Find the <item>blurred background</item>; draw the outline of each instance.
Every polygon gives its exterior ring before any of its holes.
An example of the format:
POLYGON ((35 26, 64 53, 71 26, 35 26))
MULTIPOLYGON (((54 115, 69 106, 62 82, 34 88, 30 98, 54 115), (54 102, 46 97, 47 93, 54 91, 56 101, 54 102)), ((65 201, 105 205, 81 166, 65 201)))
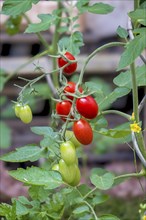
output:
MULTIPOLYGON (((20 32, 14 35, 10 35, 7 31, 7 24, 8 17, 4 15, 0 15, 1 41, 0 49, 1 59, 1 73, 0 78, 1 82, 0 87, 1 91, 0 104, 1 109, 0 132, 0 139, 1 155, 13 150, 17 147, 24 146, 31 143, 38 143, 41 139, 30 131, 30 127, 35 126, 46 126, 50 124, 50 92, 46 79, 44 79, 36 85, 37 89, 40 93, 37 97, 32 96, 30 102, 33 113, 33 121, 28 125, 24 124, 15 117, 12 100, 16 101, 18 94, 20 90, 13 84, 23 85, 24 82, 17 77, 19 76, 31 79, 41 74, 39 71, 35 72, 34 63, 39 65, 49 72, 52 67, 51 57, 43 57, 30 63, 22 69, 24 63, 28 62, 31 57, 41 52, 44 48, 40 43, 38 37, 34 34, 25 34, 24 31, 27 25, 25 18, 21 21, 20 32), (2 86, 6 76, 9 76, 9 80, 2 86)), ((136 158, 136 168, 134 161, 135 160, 134 153, 131 147, 130 136, 127 140, 114 139, 97 134, 95 134, 93 144, 84 148, 79 154, 84 154, 83 159, 80 159, 80 166, 82 173, 82 182, 88 182, 87 178, 91 167, 103 167, 119 174, 131 172, 135 172, 136 169, 140 170, 138 158, 136 158)), ((133 11, 133 1, 115 1, 103 1, 116 7, 114 12, 105 16, 100 15, 86 14, 82 15, 78 21, 84 38, 84 45, 81 49, 81 53, 77 58, 79 63, 77 71, 77 75, 80 71, 85 57, 98 47, 106 43, 114 41, 121 41, 116 33, 116 29, 120 26, 127 28, 127 12, 133 11)), ((102 83, 105 91, 108 95, 114 88, 113 79, 117 74, 116 69, 123 49, 115 47, 104 51, 95 56, 90 62, 86 69, 84 82, 91 80, 100 84, 102 83)), ((138 210, 139 202, 143 201, 144 196, 144 192, 140 184, 140 181, 145 189, 146 185, 145 180, 132 179, 116 187, 110 191, 112 198, 106 208, 113 209, 115 213, 119 212, 123 220, 128 219, 125 213, 129 213, 138 210), (127 212, 122 209, 123 199, 127 200, 127 212), (133 198, 132 201, 128 199, 133 198)), ((0 186, 1 202, 10 202, 10 199, 19 195, 27 195, 27 189, 20 183, 9 177, 7 170, 29 166, 33 163, 8 163, 0 162, 1 167, 0 169, 1 181, 0 186)), ((55 1, 41 1, 35 6, 27 14, 32 22, 40 22, 36 14, 49 13, 56 7, 55 1)), ((115 109, 132 115, 132 96, 129 94, 114 102, 111 106, 107 106, 108 109, 115 109)), ((110 114, 106 118, 111 129, 127 121, 119 116, 110 114)), ((41 33, 48 43, 51 44, 54 29, 52 29, 41 33)), ((144 88, 139 88, 139 100, 141 100, 144 94, 144 88)), ((146 106, 142 113, 140 118, 146 122, 146 106)), ((138 213, 135 213, 131 219, 138 219, 138 213)), ((141 65, 141 61, 137 60, 138 64, 141 65)), ((35 162, 35 165, 39 165, 39 162, 35 162)), ((101 210, 105 208, 101 206, 101 210)), ((75 9, 74 13, 77 13, 75 9)))

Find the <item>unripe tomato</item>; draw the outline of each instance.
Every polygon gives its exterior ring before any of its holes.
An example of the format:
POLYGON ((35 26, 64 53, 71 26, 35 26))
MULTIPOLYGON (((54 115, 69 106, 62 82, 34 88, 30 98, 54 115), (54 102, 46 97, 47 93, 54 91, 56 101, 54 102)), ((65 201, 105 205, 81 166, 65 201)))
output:
POLYGON ((23 105, 25 106, 21 106, 19 114, 19 116, 22 122, 26 123, 27 124, 31 122, 32 120, 32 112, 30 107, 28 106, 30 105, 23 105))
MULTIPOLYGON (((72 104, 70 101, 65 100, 61 102, 58 102, 56 105, 56 110, 57 114, 66 116, 67 117, 71 110, 72 104)), ((65 117, 62 117, 62 119, 65 119, 65 117)))
POLYGON ((53 164, 52 170, 57 171, 59 171, 59 164, 55 164, 54 166, 53 164))
MULTIPOLYGON (((77 62, 73 63, 72 63, 67 66, 63 69, 63 72, 68 75, 71 75, 74 71, 75 73, 75 71, 77 68, 77 62)), ((62 57, 61 57, 59 58, 58 59, 58 66, 61 67, 62 67, 68 63, 69 62, 62 57)), ((63 55, 66 57, 67 57, 67 59, 71 60, 75 60, 75 58, 71 53, 67 52, 63 55)))
POLYGON ((77 165, 75 165, 76 173, 74 179, 70 184, 72 186, 76 186, 80 183, 81 175, 80 171, 77 165))
POLYGON ((65 162, 67 165, 71 165, 75 163, 76 159, 76 152, 75 147, 71 141, 67 141, 67 142, 62 143, 60 147, 61 157, 65 162))
POLYGON ((75 170, 74 165, 75 164, 68 166, 62 158, 59 162, 59 171, 61 174, 63 180, 69 184, 74 180, 76 172, 76 168, 75 170))
POLYGON ((75 148, 77 148, 81 146, 81 144, 76 138, 73 132, 73 131, 66 130, 65 135, 66 139, 70 141, 74 144, 75 148))
MULTIPOLYGON (((68 93, 73 93, 74 95, 76 87, 76 83, 69 81, 71 82, 68 82, 66 87, 64 88, 64 92, 66 93, 70 92, 68 93)), ((70 95, 65 96, 69 99, 73 100, 74 97, 70 95)), ((83 91, 82 87, 79 87, 79 92, 82 93, 83 91)))
POLYGON ((91 127, 89 123, 84 119, 81 119, 79 120, 75 122, 74 121, 73 127, 73 131, 75 135, 75 136, 80 143, 84 145, 87 145, 91 143, 93 139, 93 132, 91 127))
POLYGON ((20 108, 23 106, 18 103, 16 104, 15 104, 14 108, 15 114, 19 119, 20 115, 19 117, 20 109, 20 108))
POLYGON ((92 96, 88 96, 86 97, 78 98, 76 102, 76 107, 78 112, 84 117, 88 119, 92 119, 96 117, 98 113, 98 105, 95 100, 92 96))

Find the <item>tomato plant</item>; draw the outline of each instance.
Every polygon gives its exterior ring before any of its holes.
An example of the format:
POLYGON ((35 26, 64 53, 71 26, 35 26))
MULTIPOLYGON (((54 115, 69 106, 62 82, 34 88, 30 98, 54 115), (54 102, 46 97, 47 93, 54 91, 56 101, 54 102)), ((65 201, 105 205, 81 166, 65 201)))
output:
POLYGON ((85 97, 77 99, 76 103, 76 107, 79 113, 84 117, 88 119, 92 119, 96 117, 98 113, 98 105, 92 96, 88 96, 86 97, 85 97))
POLYGON ((63 72, 68 75, 70 75, 74 73, 76 71, 77 67, 77 62, 74 62, 70 64, 69 63, 69 61, 67 60, 74 61, 75 59, 75 58, 70 52, 66 52, 64 55, 64 57, 62 57, 58 58, 58 66, 61 67, 65 66, 67 64, 69 64, 68 66, 67 65, 63 70, 63 72), (69 60, 64 59, 66 58, 69 60))
MULTIPOLYGON (((115 31, 118 35, 119 41, 107 43, 97 48, 80 61, 77 56, 80 54, 80 49, 84 44, 84 36, 78 28, 77 22, 80 16, 85 13, 102 14, 106 14, 111 13, 114 9, 113 5, 106 4, 102 2, 85 0, 75 1, 55 1, 57 6, 50 14, 39 14, 40 23, 32 23, 26 12, 30 10, 34 4, 38 4, 39 0, 35 0, 25 1, 25 8, 24 1, 4 0, 2 8, 2 13, 9 16, 6 23, 6 29, 9 34, 17 34, 19 31, 22 17, 27 22, 27 26, 25 30, 25 34, 36 34, 42 45, 43 51, 21 66, 11 73, 11 77, 17 74, 20 69, 32 62, 46 55, 52 62, 52 70, 45 69, 37 61, 36 69, 40 71, 40 75, 30 79, 20 77, 23 82, 23 86, 14 84, 20 89, 17 100, 14 103, 14 110, 17 117, 26 124, 32 122, 31 99, 32 95, 36 96, 41 91, 34 86, 42 79, 47 79, 47 88, 51 89, 49 95, 43 91, 43 96, 48 98, 50 102, 51 110, 49 121, 49 126, 39 126, 31 127, 31 130, 34 134, 42 136, 40 142, 22 146, 13 151, 1 156, 1 160, 8 162, 19 163, 28 161, 33 162, 38 160, 45 161, 33 166, 9 171, 10 176, 22 182, 28 187, 29 199, 21 196, 17 199, 13 198, 11 204, 2 203, 0 206, 0 215, 7 220, 14 220, 19 219, 26 220, 35 220, 37 215, 38 220, 70 220, 110 220, 119 220, 120 218, 110 214, 106 214, 100 215, 97 210, 98 205, 105 202, 109 197, 102 193, 129 178, 146 178, 146 153, 143 134, 145 130, 143 122, 140 115, 145 103, 146 96, 139 100, 138 89, 146 86, 145 76, 145 69, 146 59, 143 55, 143 51, 146 47, 145 34, 145 2, 134 0, 134 9, 128 13, 128 28, 118 27, 115 31), (91 150, 95 133, 104 138, 117 139, 129 146, 138 157, 140 162, 140 169, 135 172, 118 175, 99 167, 91 170, 88 166, 89 174, 87 182, 83 183, 82 172, 80 172, 81 162, 85 162, 83 154, 84 145, 88 145, 91 150), (103 85, 97 84, 96 80, 92 81, 84 76, 88 69, 87 66, 92 59, 95 58, 96 54, 113 47, 123 47, 118 51, 123 51, 117 68, 117 72, 116 76, 113 80, 114 88, 111 92, 105 90, 103 85), (133 105, 131 114, 112 109, 112 104, 117 100, 128 94, 132 94, 133 105), (111 129, 105 115, 113 114, 124 118, 127 122, 111 129), (51 42, 48 43, 42 34, 43 30, 47 32, 52 26, 54 31, 51 42), (142 64, 137 66, 135 64, 137 58, 141 59, 142 64), (77 13, 75 16, 73 11, 74 7, 77 13), (74 74, 78 68, 78 75, 74 74)), ((3 88, 10 77, 5 74, 1 74, 2 83, 1 88, 3 88)), ((144 218, 144 214, 145 204, 140 205, 140 220, 144 218)))

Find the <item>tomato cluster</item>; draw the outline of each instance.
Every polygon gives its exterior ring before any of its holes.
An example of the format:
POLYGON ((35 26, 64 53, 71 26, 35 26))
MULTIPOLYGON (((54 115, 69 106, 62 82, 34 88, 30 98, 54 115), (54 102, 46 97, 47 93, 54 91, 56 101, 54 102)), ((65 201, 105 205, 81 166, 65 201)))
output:
POLYGON ((72 186, 77 186, 79 184, 81 175, 78 166, 78 159, 76 155, 76 150, 74 144, 70 141, 65 141, 67 142, 63 142, 60 146, 61 159, 60 159, 58 164, 55 164, 52 168, 52 170, 54 170, 58 171, 61 175, 63 180, 67 183, 72 186))
POLYGON ((15 113, 15 115, 19 118, 20 118, 23 123, 27 124, 31 122, 32 120, 32 112, 30 107, 28 106, 30 105, 22 105, 18 103, 17 104, 16 103, 14 107, 15 113))
MULTIPOLYGON (((90 95, 84 95, 84 92, 82 87, 77 87, 75 83, 71 81, 70 80, 64 88, 63 87, 63 92, 65 97, 66 98, 62 100, 56 104, 56 113, 60 116, 63 121, 66 121, 66 119, 73 121, 73 127, 72 129, 76 138, 81 144, 86 145, 90 144, 92 142, 93 138, 93 132, 90 123, 87 121, 93 119, 98 115, 98 105, 94 98, 90 95), (79 118, 79 117, 76 117, 76 113, 80 115, 80 120, 76 120, 76 118, 79 118)), ((58 58, 58 65, 61 69, 64 65, 65 66, 63 70, 64 73, 70 75, 75 71, 77 67, 77 62, 69 63, 69 60, 75 60, 74 56, 70 53, 66 52, 63 56, 58 58)), ((62 99, 62 95, 61 98, 62 99)))

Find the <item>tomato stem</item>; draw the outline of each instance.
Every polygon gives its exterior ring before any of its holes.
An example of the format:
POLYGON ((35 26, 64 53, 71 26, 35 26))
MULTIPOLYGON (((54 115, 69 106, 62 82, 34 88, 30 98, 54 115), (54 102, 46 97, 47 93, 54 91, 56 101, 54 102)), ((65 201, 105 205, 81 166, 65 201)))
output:
POLYGON ((130 121, 131 120, 131 116, 127 114, 117 110, 106 110, 108 111, 104 111, 100 113, 104 115, 107 114, 117 114, 125 118, 130 121))
POLYGON ((116 46, 125 46, 126 44, 127 43, 119 42, 112 42, 107 44, 106 44, 98 48, 94 51, 86 58, 85 63, 81 71, 78 82, 76 86, 78 89, 78 86, 82 84, 83 77, 85 70, 86 67, 90 60, 99 52, 105 49, 116 46))

